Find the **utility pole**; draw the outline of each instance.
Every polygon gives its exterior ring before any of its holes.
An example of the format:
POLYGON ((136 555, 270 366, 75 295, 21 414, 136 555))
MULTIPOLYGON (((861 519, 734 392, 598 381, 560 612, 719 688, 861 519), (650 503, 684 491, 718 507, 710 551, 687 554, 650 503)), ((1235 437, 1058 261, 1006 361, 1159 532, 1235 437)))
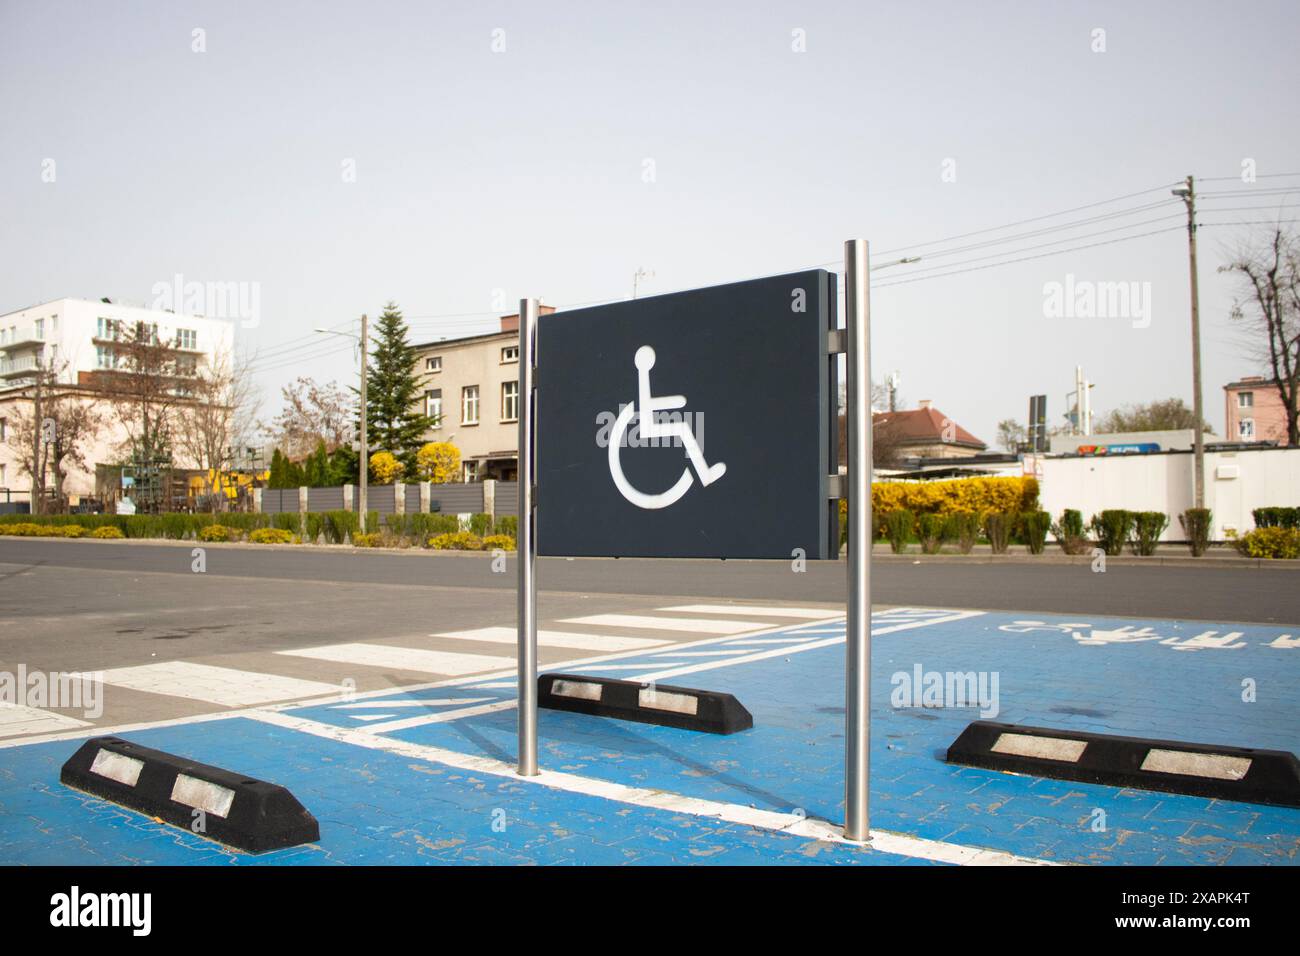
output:
POLYGON ((1188 175, 1183 186, 1172 189, 1172 194, 1183 199, 1188 213, 1188 231, 1191 305, 1191 325, 1193 372, 1194 457, 1194 492, 1195 508, 1205 508, 1203 415, 1198 281, 1196 236, 1194 176, 1188 175))
POLYGON ((368 344, 368 317, 363 313, 360 323, 360 337, 353 333, 318 327, 314 331, 322 334, 339 335, 349 337, 359 342, 360 358, 360 429, 358 446, 359 450, 359 499, 357 503, 360 530, 364 532, 367 509, 368 473, 367 414, 368 344))
POLYGON ((360 348, 360 441, 359 508, 360 528, 362 532, 366 531, 365 524, 367 513, 368 467, 367 420, 368 416, 367 393, 368 367, 368 317, 364 313, 361 317, 360 348))

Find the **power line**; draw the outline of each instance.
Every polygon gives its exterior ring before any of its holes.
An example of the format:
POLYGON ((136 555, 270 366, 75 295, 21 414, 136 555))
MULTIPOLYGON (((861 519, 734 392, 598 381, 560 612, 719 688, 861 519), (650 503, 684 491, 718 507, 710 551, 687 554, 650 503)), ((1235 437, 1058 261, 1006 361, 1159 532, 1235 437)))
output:
POLYGON ((920 281, 1003 266, 1101 246, 1105 246, 1183 229, 1183 226, 1173 226, 1164 229, 1087 244, 1075 247, 1027 256, 965 269, 959 269, 934 275, 888 281, 874 284, 875 289, 920 281))

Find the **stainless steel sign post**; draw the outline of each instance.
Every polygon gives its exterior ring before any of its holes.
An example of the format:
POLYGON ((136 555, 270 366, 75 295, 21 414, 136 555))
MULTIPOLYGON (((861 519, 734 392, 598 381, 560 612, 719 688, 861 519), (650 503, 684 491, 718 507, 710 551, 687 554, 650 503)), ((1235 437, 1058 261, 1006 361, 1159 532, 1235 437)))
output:
POLYGON ((820 269, 539 316, 537 300, 521 301, 520 330, 518 681, 519 774, 537 775, 536 556, 736 558, 806 560, 839 558, 838 497, 849 497, 849 585, 846 705, 846 837, 867 839, 867 793, 871 440, 866 242, 846 243, 848 330, 837 331, 837 276, 820 269), (848 343, 848 482, 838 476, 838 362, 848 343))
POLYGON ((535 385, 538 303, 537 299, 525 299, 520 302, 519 323, 520 340, 519 375, 518 499, 516 552, 518 568, 517 623, 518 773, 522 776, 537 776, 537 681, 536 558, 537 554, 535 498, 536 482, 535 422, 537 406, 535 385))
POLYGON ((851 240, 845 243, 845 265, 847 360, 848 534, 848 607, 846 641, 845 808, 845 838, 861 842, 869 840, 869 782, 870 634, 871 622, 870 577, 872 539, 871 492, 872 464, 872 425, 870 391, 869 248, 865 240, 851 240))

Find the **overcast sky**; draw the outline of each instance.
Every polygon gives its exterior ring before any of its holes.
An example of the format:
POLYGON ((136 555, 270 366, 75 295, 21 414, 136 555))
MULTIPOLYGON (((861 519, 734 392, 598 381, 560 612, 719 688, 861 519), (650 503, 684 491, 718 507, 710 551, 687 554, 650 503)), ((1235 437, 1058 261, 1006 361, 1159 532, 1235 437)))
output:
MULTIPOLYGON (((627 296, 639 266, 645 295, 836 263, 846 238, 870 239, 877 263, 917 254, 922 261, 879 272, 872 295, 875 375, 898 369, 908 404, 925 398, 991 445, 999 419, 1025 417, 1030 393, 1045 392, 1056 424, 1078 363, 1094 383, 1094 409, 1191 393, 1187 243, 1170 185, 1187 175, 1230 178, 1204 183, 1203 223, 1296 218, 1300 169, 1298 10, 1294 2, 1003 3, 619 3, 4 2, 0 5, 0 312, 67 295, 149 303, 154 285, 181 273, 187 280, 258 283, 261 323, 237 333, 241 347, 257 351, 267 419, 276 410, 278 386, 298 373, 349 382, 356 366, 343 341, 308 336, 398 300, 421 341, 486 331, 525 294, 561 306, 627 296), (1150 314, 1115 318, 1050 317, 1043 286, 1073 281, 1150 283, 1150 314), (991 246, 979 244, 1114 212, 1122 215, 991 246), (1155 235, 989 268, 993 263, 1158 231, 1155 235), (1118 201, 988 234, 983 230, 1121 197, 1118 201), (1254 164, 1257 182, 1242 182, 1243 163, 1254 164)), ((1206 409, 1213 428, 1223 432, 1222 384, 1256 370, 1228 320, 1233 290, 1216 269, 1248 226, 1207 226, 1200 231, 1206 409)))

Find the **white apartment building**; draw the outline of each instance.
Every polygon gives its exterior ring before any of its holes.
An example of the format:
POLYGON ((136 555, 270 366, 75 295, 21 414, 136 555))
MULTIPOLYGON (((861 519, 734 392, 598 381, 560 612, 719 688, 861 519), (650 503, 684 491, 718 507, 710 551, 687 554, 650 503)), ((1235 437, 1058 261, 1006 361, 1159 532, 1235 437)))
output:
POLYGON ((43 303, 0 316, 0 392, 32 385, 40 363, 62 369, 59 379, 62 384, 81 384, 97 370, 116 368, 119 361, 114 344, 139 323, 144 323, 161 341, 172 343, 180 353, 180 368, 195 367, 206 356, 230 352, 233 341, 233 326, 230 322, 118 304, 68 298, 43 303))
MULTIPOLYGON (((23 473, 20 454, 12 447, 9 432, 18 417, 32 413, 31 388, 40 369, 55 370, 58 384, 75 387, 80 401, 96 402, 95 373, 122 366, 118 346, 138 324, 176 351, 178 373, 197 375, 202 365, 216 355, 229 355, 233 345, 233 324, 226 321, 113 303, 63 298, 0 315, 0 501, 30 500, 31 478, 23 473)), ((87 467, 68 474, 65 490, 74 496, 94 493, 95 465, 120 462, 127 432, 119 425, 105 427, 87 451, 87 467)))

